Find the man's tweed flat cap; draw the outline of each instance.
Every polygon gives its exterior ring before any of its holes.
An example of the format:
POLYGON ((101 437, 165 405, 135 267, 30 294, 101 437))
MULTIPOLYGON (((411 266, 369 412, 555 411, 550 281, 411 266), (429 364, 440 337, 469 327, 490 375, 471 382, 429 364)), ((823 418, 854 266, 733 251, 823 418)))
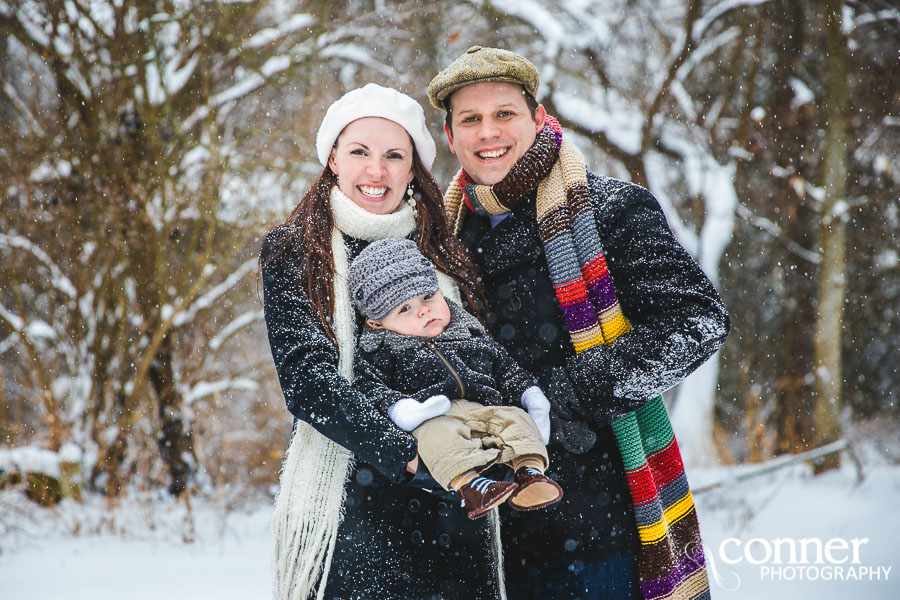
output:
POLYGON ((429 101, 438 109, 445 109, 444 100, 456 90, 469 85, 484 82, 506 82, 520 84, 532 97, 536 97, 539 81, 539 74, 533 63, 521 56, 510 51, 502 49, 473 46, 433 78, 428 88, 429 101))

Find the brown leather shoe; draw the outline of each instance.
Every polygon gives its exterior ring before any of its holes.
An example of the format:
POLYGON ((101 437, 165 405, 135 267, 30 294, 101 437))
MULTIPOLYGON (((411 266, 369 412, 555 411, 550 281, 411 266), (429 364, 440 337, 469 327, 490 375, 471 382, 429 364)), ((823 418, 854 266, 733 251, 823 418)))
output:
POLYGON ((556 482, 537 470, 525 467, 515 471, 515 481, 518 485, 518 490, 509 499, 508 504, 513 508, 520 511, 528 511, 540 509, 559 501, 563 496, 563 490, 556 482))
POLYGON ((486 478, 480 477, 462 487, 457 493, 463 501, 470 519, 477 519, 484 516, 488 511, 507 500, 519 487, 517 483, 496 481, 486 478))

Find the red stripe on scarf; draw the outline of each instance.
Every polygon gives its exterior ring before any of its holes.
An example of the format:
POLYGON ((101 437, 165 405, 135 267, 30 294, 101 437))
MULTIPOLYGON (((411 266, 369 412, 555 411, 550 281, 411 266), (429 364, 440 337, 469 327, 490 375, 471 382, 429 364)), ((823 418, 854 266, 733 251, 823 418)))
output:
POLYGON ((658 488, 665 487, 668 483, 682 475, 684 471, 681 455, 675 438, 673 437, 669 445, 664 449, 648 458, 648 463, 653 474, 658 488))
POLYGON ((554 287, 558 301, 562 307, 568 306, 583 301, 587 300, 587 289, 583 279, 579 279, 560 285, 554 287))
POLYGON ((600 253, 581 268, 587 287, 590 287, 594 283, 608 275, 608 270, 604 254, 600 253))
POLYGON ((626 477, 629 487, 634 505, 639 506, 650 502, 658 498, 657 488, 652 474, 648 465, 646 464, 638 469, 626 473, 626 477))
POLYGON ((677 441, 673 438, 669 445, 659 452, 648 458, 648 462, 637 469, 626 473, 635 506, 643 505, 657 498, 658 490, 679 477, 684 473, 682 459, 678 448, 677 441))

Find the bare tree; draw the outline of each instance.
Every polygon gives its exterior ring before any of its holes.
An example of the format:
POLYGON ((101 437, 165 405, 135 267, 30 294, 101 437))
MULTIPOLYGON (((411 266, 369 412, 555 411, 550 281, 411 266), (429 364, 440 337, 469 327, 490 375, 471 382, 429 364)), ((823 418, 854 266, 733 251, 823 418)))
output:
MULTIPOLYGON (((243 155, 242 138, 247 128, 230 121, 233 113, 253 114, 260 92, 303 64, 315 15, 300 13, 281 21, 261 3, 187 5, 160 0, 141 3, 50 1, 0 9, 0 30, 6 43, 3 95, 12 126, 3 130, 0 177, 5 183, 0 241, 3 279, 19 285, 2 290, 0 309, 14 374, 21 386, 12 402, 37 404, 46 427, 46 445, 53 450, 72 440, 95 456, 91 481, 108 494, 117 494, 136 471, 145 440, 154 440, 172 493, 177 495, 196 486, 198 471, 187 394, 209 371, 191 373, 192 357, 181 350, 218 334, 216 323, 230 324, 240 318, 230 298, 255 271, 255 243, 261 227, 249 199, 223 193, 253 169, 243 155)), ((253 387, 253 373, 230 377, 233 386, 253 387)))
MULTIPOLYGON (((847 161, 847 113, 849 104, 847 44, 842 28, 843 0, 826 0, 827 75, 825 85, 826 128, 824 146, 824 194, 821 220, 819 226, 821 261, 819 271, 819 288, 814 339, 815 391, 814 434, 817 445, 823 445, 841 438, 841 426, 839 421, 842 381, 841 335, 846 287, 846 222, 848 206, 846 201, 847 161)), ((816 464, 818 471, 838 467, 839 456, 835 452, 816 464)))

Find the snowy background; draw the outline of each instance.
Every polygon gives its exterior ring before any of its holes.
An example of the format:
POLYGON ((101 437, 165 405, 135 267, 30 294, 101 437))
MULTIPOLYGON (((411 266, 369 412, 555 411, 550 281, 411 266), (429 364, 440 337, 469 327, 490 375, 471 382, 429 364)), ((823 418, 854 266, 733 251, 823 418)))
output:
MULTIPOLYGON (((263 504, 249 511, 224 511, 217 501, 193 501, 189 517, 185 505, 170 499, 126 500, 112 510, 101 502, 67 503, 54 510, 36 509, 33 504, 0 497, 6 508, 2 520, 6 525, 0 545, 0 598, 7 600, 86 600, 214 598, 221 600, 263 600, 269 598, 271 548, 268 525, 272 507, 263 504)), ((748 469, 704 469, 688 471, 694 488, 720 481, 724 485, 695 497, 708 558, 712 598, 752 600, 840 599, 895 600, 900 596, 900 554, 897 550, 900 524, 895 512, 900 504, 900 468, 886 464, 872 453, 863 467, 863 481, 853 463, 815 478, 806 465, 789 466, 739 482, 734 480, 748 469), (728 564, 721 559, 722 541, 735 537, 745 544, 758 537, 764 540, 819 538, 823 544, 832 538, 861 539, 858 565, 882 572, 880 580, 799 581, 763 579, 760 569, 767 564, 728 564)), ((726 559, 734 560, 741 554, 732 543, 724 549, 726 559)), ((749 557, 761 563, 762 544, 755 542, 749 557)))
MULTIPOLYGON (((672 230, 720 289, 734 325, 724 349, 666 398, 696 496, 715 598, 899 598, 900 445, 900 199, 900 10, 893 0, 839 1, 840 29, 835 43, 820 0, 334 0, 145 0, 0 0, 0 600, 159 598, 268 598, 270 505, 291 426, 269 357, 255 276, 260 235, 285 217, 320 166, 313 156, 315 127, 331 100, 369 81, 396 86, 420 100, 435 134, 444 116, 428 104, 423 92, 434 74, 473 44, 508 47, 532 58, 541 74, 540 100, 584 153, 593 170, 645 185, 660 200, 672 230), (890 569, 887 581, 762 581, 762 564, 732 563, 735 540, 759 553, 777 540, 862 540, 859 567, 890 569), (842 326, 824 337, 840 358, 842 376, 814 366, 819 287, 844 281, 842 326), (834 82, 846 84, 844 197, 830 194, 825 163, 834 82), (852 452, 842 452, 840 468, 816 475, 802 462, 743 478, 821 444, 815 432, 835 427, 852 452), (827 278, 825 241, 837 229, 847 235, 840 278, 827 278), (840 379, 840 397, 825 411, 814 410, 823 379, 840 379), (828 78, 843 67, 833 57, 846 56, 846 76, 828 78)), ((435 177, 448 182, 457 162, 440 142, 435 177)))

